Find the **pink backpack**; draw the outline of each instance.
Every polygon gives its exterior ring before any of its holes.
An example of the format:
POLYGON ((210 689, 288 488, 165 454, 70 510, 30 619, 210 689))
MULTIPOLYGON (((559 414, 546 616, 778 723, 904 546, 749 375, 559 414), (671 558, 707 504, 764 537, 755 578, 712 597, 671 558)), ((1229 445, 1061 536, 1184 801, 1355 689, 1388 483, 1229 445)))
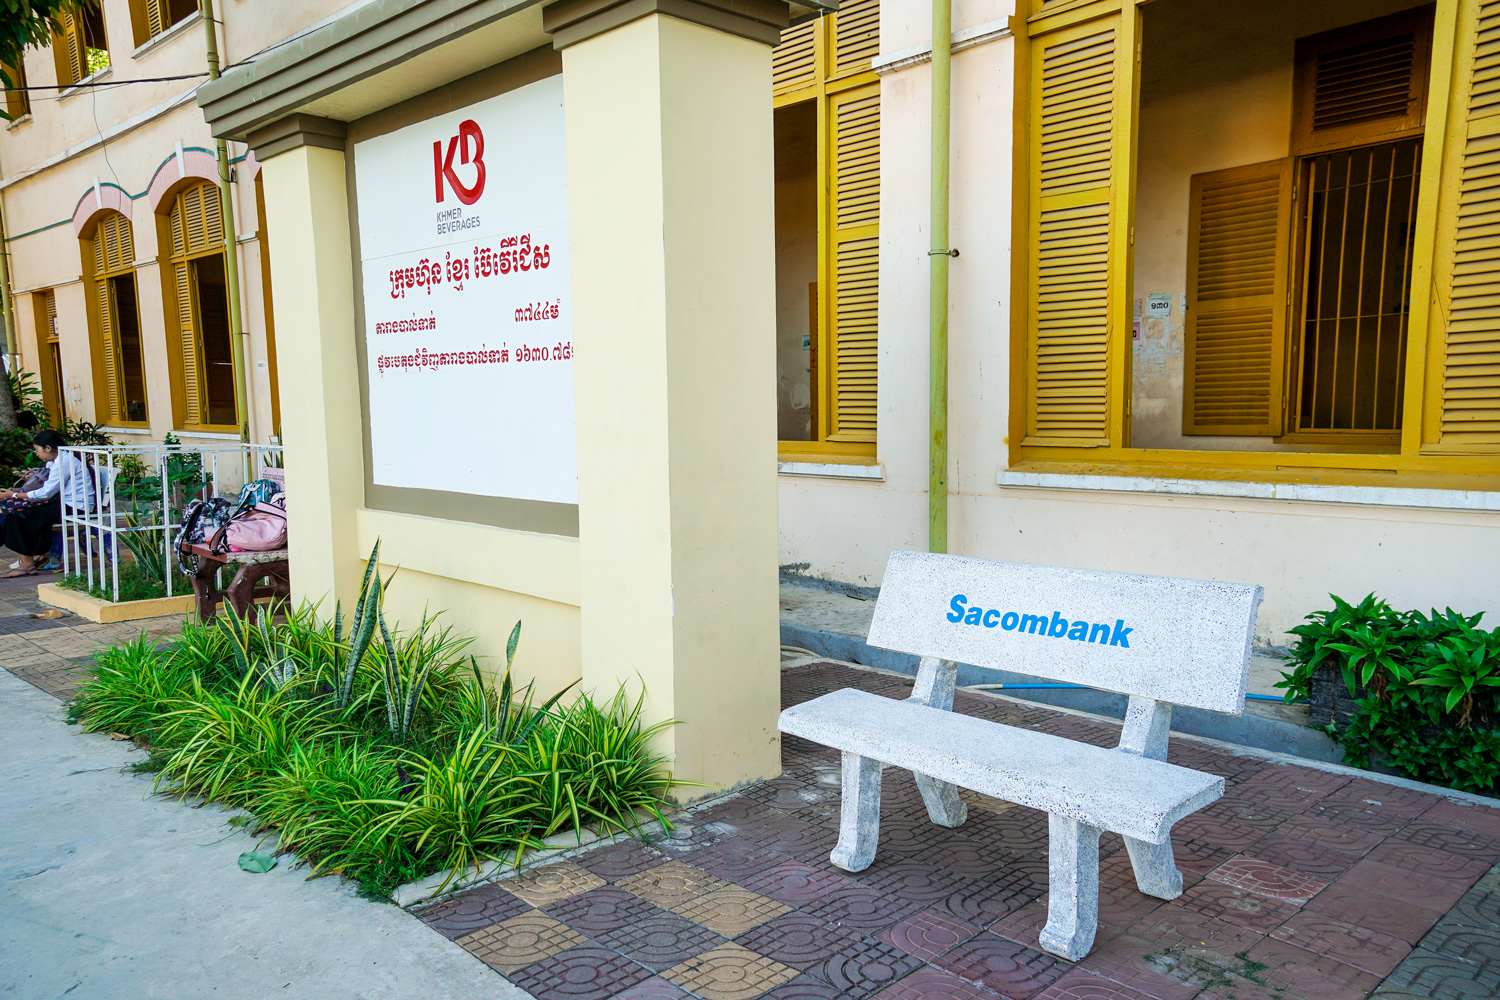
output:
POLYGON ((272 551, 287 548, 286 493, 281 493, 241 513, 227 524, 215 535, 211 548, 215 552, 272 551))

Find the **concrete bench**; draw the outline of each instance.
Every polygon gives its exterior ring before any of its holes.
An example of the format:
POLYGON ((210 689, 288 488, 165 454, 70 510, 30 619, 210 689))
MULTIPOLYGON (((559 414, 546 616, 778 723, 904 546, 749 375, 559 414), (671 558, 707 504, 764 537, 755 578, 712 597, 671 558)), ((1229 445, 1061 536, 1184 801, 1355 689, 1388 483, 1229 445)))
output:
POLYGON ((1049 813, 1049 914, 1039 938, 1043 949, 1074 961, 1089 953, 1097 929, 1099 838, 1105 829, 1123 836, 1141 892, 1166 900, 1183 892, 1170 838, 1172 824, 1223 796, 1223 778, 1165 763, 1173 704, 1239 715, 1243 711, 1252 634, 1262 590, 1252 586, 1004 563, 928 553, 894 552, 889 562, 868 638, 871 645, 922 657, 912 695, 903 702, 847 688, 787 709, 780 715, 779 730, 843 751, 841 827, 830 861, 848 871, 862 871, 875 860, 883 766, 912 771, 932 823, 960 827, 968 815, 957 788, 965 788, 1049 813), (951 712, 959 662, 1100 688, 1130 696, 1119 747, 1104 748, 951 712))

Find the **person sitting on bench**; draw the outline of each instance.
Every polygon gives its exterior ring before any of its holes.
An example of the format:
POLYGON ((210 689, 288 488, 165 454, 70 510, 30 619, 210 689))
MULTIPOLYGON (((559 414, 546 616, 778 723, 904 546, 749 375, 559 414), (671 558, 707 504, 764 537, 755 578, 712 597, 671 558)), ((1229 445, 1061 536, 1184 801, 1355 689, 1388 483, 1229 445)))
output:
POLYGON ((0 499, 25 499, 41 502, 11 512, 5 517, 4 532, 5 545, 20 556, 20 566, 0 579, 35 575, 37 559, 45 557, 51 548, 51 528, 61 521, 64 502, 71 510, 92 511, 94 503, 94 487, 87 468, 75 454, 59 452, 67 440, 56 430, 43 430, 33 437, 33 447, 37 457, 46 463, 47 476, 40 488, 27 491, 19 490, 0 491, 0 499))

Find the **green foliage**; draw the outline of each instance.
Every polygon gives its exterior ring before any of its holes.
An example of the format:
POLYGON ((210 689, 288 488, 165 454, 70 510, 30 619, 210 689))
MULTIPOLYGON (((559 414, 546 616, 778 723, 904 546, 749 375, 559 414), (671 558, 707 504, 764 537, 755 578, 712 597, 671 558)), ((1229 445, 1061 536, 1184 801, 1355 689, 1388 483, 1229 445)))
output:
MULTIPOLYGON (((49 44, 53 28, 63 12, 87 9, 97 6, 97 0, 0 0, 0 64, 11 66, 19 65, 26 49, 30 47, 43 47, 49 44)), ((5 81, 9 87, 19 82, 6 76, 5 81)), ((9 121, 9 116, 0 108, 0 116, 9 121)))
POLYGON ((1308 623, 1291 630, 1299 637, 1292 649, 1293 668, 1278 685, 1287 690, 1287 701, 1309 696, 1315 671, 1324 666, 1334 669, 1355 700, 1356 714, 1347 724, 1330 723, 1329 733, 1345 752, 1346 762, 1367 766, 1377 759, 1414 778, 1471 791, 1493 791, 1500 774, 1500 631, 1480 628, 1481 614, 1467 616, 1448 608, 1444 612, 1396 611, 1372 594, 1356 605, 1333 596, 1334 608, 1308 615, 1308 623))
POLYGON ((227 613, 208 624, 191 622, 159 647, 145 637, 102 652, 96 671, 70 709, 86 730, 126 732, 148 743, 161 790, 244 808, 279 851, 295 852, 315 875, 339 873, 358 881, 373 895, 441 869, 461 870, 493 860, 511 860, 556 832, 591 825, 640 833, 640 816, 660 817, 659 802, 674 782, 665 762, 649 745, 661 728, 641 725, 641 703, 619 695, 600 705, 582 694, 563 707, 561 691, 536 706, 531 685, 519 686, 511 675, 520 625, 511 632, 504 672, 491 684, 473 656, 459 659, 469 642, 427 615, 409 632, 382 622, 384 588, 372 558, 350 632, 336 610, 334 622, 318 620, 316 605, 287 608, 281 623, 262 613, 254 624, 227 613), (383 634, 351 661, 355 638, 368 622, 383 634))
MULTIPOLYGON (((119 602, 160 598, 167 595, 161 567, 144 566, 138 562, 122 559, 119 566, 119 602)), ((98 563, 95 563, 93 585, 89 584, 86 574, 73 566, 74 571, 58 580, 58 585, 64 589, 82 592, 101 600, 114 602, 114 591, 100 578, 98 563)), ((173 565, 173 595, 192 594, 192 582, 173 565)))
POLYGON ((107 447, 113 443, 111 439, 93 424, 86 421, 76 421, 70 418, 64 421, 63 426, 58 429, 69 443, 75 445, 83 447, 107 447))
POLYGON ((36 374, 28 371, 13 371, 7 368, 5 372, 8 385, 16 404, 15 408, 18 413, 23 410, 33 414, 41 427, 51 427, 51 417, 43 402, 43 393, 36 374))

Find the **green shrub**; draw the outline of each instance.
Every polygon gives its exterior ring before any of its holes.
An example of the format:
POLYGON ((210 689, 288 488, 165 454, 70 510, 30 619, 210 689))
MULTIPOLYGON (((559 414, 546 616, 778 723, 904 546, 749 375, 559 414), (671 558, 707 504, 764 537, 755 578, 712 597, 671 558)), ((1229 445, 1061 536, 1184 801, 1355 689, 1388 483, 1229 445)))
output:
POLYGON ((1292 649, 1293 667, 1280 683, 1288 700, 1308 697, 1319 669, 1333 670, 1354 699, 1354 714, 1346 722, 1336 716, 1326 729, 1345 752, 1346 762, 1368 767, 1374 762, 1384 763, 1413 778, 1470 791, 1493 791, 1500 774, 1500 630, 1480 629, 1481 614, 1467 616, 1448 608, 1444 612, 1396 611, 1372 594, 1356 605, 1333 596, 1334 608, 1308 615, 1308 623, 1291 630, 1298 638, 1292 649))
POLYGON ((643 727, 640 703, 619 694, 603 705, 582 694, 563 707, 561 691, 536 707, 531 686, 517 688, 510 673, 521 625, 513 629, 498 684, 488 683, 475 658, 461 656, 469 643, 429 616, 408 632, 382 625, 385 582, 375 573, 373 552, 350 634, 336 609, 335 622, 319 621, 316 606, 288 607, 281 623, 262 614, 254 625, 228 611, 210 624, 191 622, 159 647, 145 637, 107 650, 71 709, 86 730, 130 733, 149 743, 159 790, 244 808, 281 851, 295 852, 315 875, 341 873, 377 894, 445 867, 457 873, 492 860, 515 859, 551 834, 588 825, 640 833, 642 816, 664 823, 658 804, 674 782, 664 760, 649 747, 664 725, 643 727))

